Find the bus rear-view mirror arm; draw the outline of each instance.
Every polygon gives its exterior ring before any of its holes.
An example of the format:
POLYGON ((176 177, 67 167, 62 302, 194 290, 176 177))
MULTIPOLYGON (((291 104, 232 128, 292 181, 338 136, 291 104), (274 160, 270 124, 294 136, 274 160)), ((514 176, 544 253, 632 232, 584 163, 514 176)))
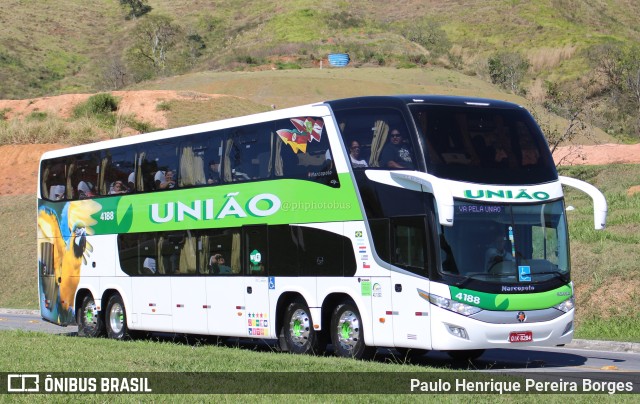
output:
POLYGON ((606 225, 606 218, 608 210, 606 199, 602 193, 594 186, 588 183, 571 177, 559 176, 559 180, 562 185, 570 186, 586 193, 593 199, 594 205, 594 225, 596 230, 604 229, 606 225))
POLYGON ((444 226, 453 226, 454 208, 453 196, 446 183, 434 176, 422 173, 418 176, 414 172, 398 171, 390 171, 391 178, 399 183, 406 181, 415 183, 420 185, 424 191, 428 192, 434 195, 437 207, 439 223, 444 226))

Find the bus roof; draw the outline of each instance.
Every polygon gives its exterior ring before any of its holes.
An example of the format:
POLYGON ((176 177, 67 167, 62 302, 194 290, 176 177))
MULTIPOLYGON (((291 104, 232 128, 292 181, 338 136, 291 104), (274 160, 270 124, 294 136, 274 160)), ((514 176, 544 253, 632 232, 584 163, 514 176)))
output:
POLYGON ((511 109, 515 108, 519 109, 524 107, 517 104, 505 101, 493 99, 463 96, 441 95, 422 95, 418 94, 412 95, 408 94, 407 95, 375 96, 355 97, 329 101, 325 102, 335 109, 342 109, 361 106, 399 105, 414 104, 425 104, 455 106, 466 106, 483 107, 504 108, 511 109))

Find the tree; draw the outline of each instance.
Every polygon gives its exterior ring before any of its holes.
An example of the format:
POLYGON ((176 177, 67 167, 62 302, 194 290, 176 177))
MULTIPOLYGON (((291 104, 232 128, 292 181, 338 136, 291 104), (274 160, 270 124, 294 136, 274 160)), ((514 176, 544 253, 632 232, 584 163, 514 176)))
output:
POLYGON ((129 56, 132 60, 133 64, 139 67, 145 67, 151 70, 155 75, 162 75, 168 72, 171 52, 174 50, 182 35, 182 31, 180 27, 174 24, 170 17, 162 15, 150 15, 139 21, 133 32, 134 40, 134 45, 129 51, 129 56))
POLYGON ((616 120, 623 123, 622 129, 634 133, 636 137, 640 137, 640 46, 634 45, 628 47, 618 44, 605 44, 590 51, 589 58, 594 64, 596 72, 604 83, 603 93, 608 96, 610 107, 617 112, 616 120))
POLYGON ((441 27, 440 23, 432 19, 427 18, 423 20, 411 23, 405 26, 402 30, 402 34, 406 39, 419 45, 426 49, 435 58, 448 53, 451 47, 451 43, 446 33, 441 27))
POLYGON ((509 52, 503 51, 495 54, 488 59, 488 65, 489 73, 492 83, 496 84, 515 93, 521 93, 520 84, 529 68, 530 64, 528 60, 518 52, 509 52))
POLYGON ((147 0, 119 0, 122 7, 128 10, 128 12, 125 18, 127 19, 135 19, 151 11, 152 7, 147 4, 147 0))
MULTIPOLYGON (((576 137, 580 137, 593 140, 594 136, 592 122, 592 115, 597 106, 597 101, 589 98, 590 88, 594 83, 590 81, 571 88, 567 87, 563 88, 556 82, 545 82, 547 99, 543 105, 547 112, 565 118, 565 123, 552 122, 548 115, 544 118, 533 109, 532 113, 539 124, 547 140, 552 154, 562 145, 569 145, 576 137)), ((574 159, 583 157, 578 146, 566 154, 558 163, 570 162, 574 159)))

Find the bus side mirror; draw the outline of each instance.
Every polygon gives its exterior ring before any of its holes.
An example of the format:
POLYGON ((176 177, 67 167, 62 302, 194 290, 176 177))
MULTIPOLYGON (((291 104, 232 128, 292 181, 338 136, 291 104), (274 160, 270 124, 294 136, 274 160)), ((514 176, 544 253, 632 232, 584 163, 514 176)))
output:
POLYGON ((438 218, 440 225, 449 227, 453 226, 454 218, 454 205, 452 193, 447 185, 436 177, 423 173, 417 175, 413 172, 401 171, 391 171, 390 174, 392 179, 399 183, 405 182, 409 182, 420 185, 423 191, 433 194, 436 202, 438 214, 438 218))
POLYGON ((608 210, 606 199, 602 193, 594 186, 588 183, 571 177, 559 176, 559 180, 562 185, 570 186, 586 193, 593 199, 594 205, 594 225, 596 230, 604 229, 606 225, 606 218, 608 210))

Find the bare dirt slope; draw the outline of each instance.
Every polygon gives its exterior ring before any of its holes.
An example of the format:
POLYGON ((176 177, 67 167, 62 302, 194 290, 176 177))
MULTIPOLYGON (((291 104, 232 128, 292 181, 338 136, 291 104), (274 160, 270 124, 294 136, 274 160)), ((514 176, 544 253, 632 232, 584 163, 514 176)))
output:
MULTIPOLYGON (((39 159, 43 152, 65 147, 59 144, 31 144, 29 145, 12 145, 0 146, 0 195, 35 194, 39 159)), ((561 164, 596 164, 627 163, 640 164, 640 144, 632 145, 605 144, 601 145, 559 148, 554 154, 554 158, 561 164)), ((167 123, 164 112, 157 109, 158 102, 176 99, 194 99, 194 93, 188 93, 172 91, 118 91, 112 93, 120 98, 120 112, 127 114, 135 114, 136 118, 142 121, 151 123, 154 127, 166 127, 167 123)), ((92 94, 70 94, 66 95, 27 100, 0 100, 0 110, 10 110, 6 115, 7 119, 21 118, 35 111, 42 111, 68 117, 75 105, 86 100, 92 94)), ((198 97, 216 97, 216 95, 197 94, 198 97)))

